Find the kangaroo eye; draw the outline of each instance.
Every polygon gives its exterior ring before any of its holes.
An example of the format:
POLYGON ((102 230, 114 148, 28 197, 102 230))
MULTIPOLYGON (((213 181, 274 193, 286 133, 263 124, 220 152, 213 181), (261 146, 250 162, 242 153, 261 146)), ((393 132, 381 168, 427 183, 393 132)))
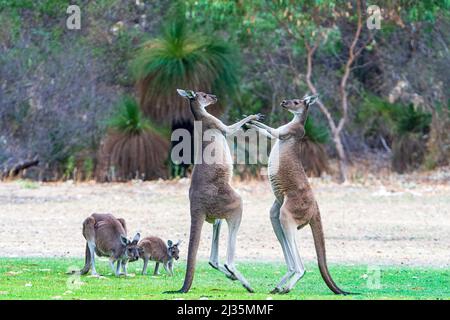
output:
POLYGON ((298 105, 298 101, 295 101, 294 104, 297 105, 298 105))

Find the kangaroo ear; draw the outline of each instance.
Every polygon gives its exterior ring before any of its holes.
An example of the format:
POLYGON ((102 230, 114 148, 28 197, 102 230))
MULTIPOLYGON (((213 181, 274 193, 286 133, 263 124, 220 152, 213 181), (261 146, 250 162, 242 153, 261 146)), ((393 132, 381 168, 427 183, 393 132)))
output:
POLYGON ((307 105, 311 105, 315 103, 318 99, 318 95, 316 94, 317 95, 305 96, 303 99, 307 105))
POLYGON ((138 231, 134 237, 131 243, 131 244, 135 245, 139 242, 140 238, 140 234, 138 231))
POLYGON ((196 96, 195 92, 191 90, 187 90, 177 89, 177 91, 179 95, 188 99, 194 99, 196 96))
POLYGON ((169 240, 167 241, 168 247, 172 247, 173 243, 172 240, 169 240))
POLYGON ((121 243, 125 246, 130 243, 129 239, 127 239, 124 235, 120 235, 120 239, 121 243))
POLYGON ((178 240, 178 242, 174 245, 178 246, 181 245, 182 241, 183 240, 178 240))

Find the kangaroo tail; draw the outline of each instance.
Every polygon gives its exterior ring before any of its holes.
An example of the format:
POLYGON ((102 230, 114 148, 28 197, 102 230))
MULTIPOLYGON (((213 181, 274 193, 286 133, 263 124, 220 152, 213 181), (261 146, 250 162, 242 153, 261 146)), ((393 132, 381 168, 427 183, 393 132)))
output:
POLYGON ((202 227, 204 222, 204 217, 197 217, 191 219, 191 226, 189 243, 188 252, 187 266, 185 278, 183 286, 179 291, 184 293, 188 292, 191 287, 193 280, 195 271, 196 259, 197 254, 199 246, 202 227))
POLYGON ((85 266, 80 270, 80 274, 83 275, 88 273, 90 269, 91 259, 90 251, 87 243, 86 242, 85 257, 85 266))
POLYGON ((322 227, 321 217, 319 212, 316 213, 318 214, 314 216, 310 222, 310 224, 315 245, 318 262, 320 272, 324 281, 331 291, 332 291, 336 294, 341 294, 345 295, 349 293, 342 290, 336 285, 331 276, 328 269, 326 259, 326 255, 324 235, 322 227))

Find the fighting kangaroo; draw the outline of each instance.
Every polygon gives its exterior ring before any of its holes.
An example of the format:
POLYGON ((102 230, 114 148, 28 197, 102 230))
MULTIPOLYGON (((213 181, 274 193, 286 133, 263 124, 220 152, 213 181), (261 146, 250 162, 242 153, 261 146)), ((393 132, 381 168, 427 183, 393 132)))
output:
POLYGON ((281 106, 294 114, 293 120, 287 124, 275 129, 256 121, 251 121, 248 126, 255 129, 268 136, 277 140, 270 154, 268 167, 269 179, 274 194, 276 198, 270 211, 270 216, 273 228, 282 248, 288 269, 288 271, 271 293, 286 293, 290 291, 306 272, 298 253, 295 235, 296 229, 300 229, 309 223, 312 230, 320 272, 327 286, 336 294, 347 294, 333 282, 327 267, 324 238, 319 209, 300 160, 300 154, 301 142, 305 132, 304 126, 310 105, 316 102, 318 96, 306 96, 301 99, 287 100, 281 101, 281 106))
POLYGON ((230 185, 233 167, 231 155, 225 136, 234 134, 245 124, 252 120, 260 120, 261 115, 252 115, 232 125, 228 126, 206 111, 206 107, 217 102, 216 96, 200 92, 177 90, 180 95, 188 99, 191 110, 195 120, 202 122, 202 127, 205 134, 209 134, 211 139, 202 139, 201 144, 202 156, 206 150, 215 150, 215 161, 196 161, 191 178, 191 184, 189 192, 191 220, 191 226, 188 253, 187 267, 184 284, 178 292, 184 293, 188 292, 192 284, 195 270, 196 259, 202 227, 205 220, 213 225, 213 236, 210 260, 210 266, 224 273, 228 278, 239 281, 249 292, 253 291, 246 279, 239 273, 234 264, 236 237, 241 222, 242 212, 242 201, 240 196, 230 185), (224 266, 220 266, 218 256, 219 235, 222 219, 226 219, 229 229, 227 255, 227 261, 224 266))

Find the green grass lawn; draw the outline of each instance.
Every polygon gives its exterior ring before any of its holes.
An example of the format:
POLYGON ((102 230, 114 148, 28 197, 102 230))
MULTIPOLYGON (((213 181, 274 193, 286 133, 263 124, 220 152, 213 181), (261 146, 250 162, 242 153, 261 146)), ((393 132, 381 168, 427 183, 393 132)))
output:
MULTIPOLYGON (((219 272, 213 269, 205 262, 199 262, 192 290, 187 294, 162 294, 167 290, 179 289, 182 285, 185 265, 181 263, 175 265, 175 277, 169 277, 161 267, 161 276, 141 276, 142 261, 129 264, 129 278, 112 276, 107 261, 97 259, 97 271, 105 276, 98 278, 64 274, 69 270, 82 267, 83 263, 82 259, 64 259, 60 258, 44 259, 31 258, 27 259, 0 258, 0 299, 188 299, 361 299, 450 299, 450 269, 383 267, 379 269, 379 286, 377 286, 377 272, 369 271, 367 266, 353 266, 331 265, 330 270, 337 284, 344 290, 361 293, 358 295, 336 296, 324 284, 316 265, 309 264, 305 275, 293 291, 285 295, 274 295, 268 293, 285 272, 285 267, 280 263, 248 262, 239 264, 239 269, 251 283, 256 293, 250 294, 237 282, 232 282, 219 272)), ((149 269, 152 273, 153 263, 149 269)))

